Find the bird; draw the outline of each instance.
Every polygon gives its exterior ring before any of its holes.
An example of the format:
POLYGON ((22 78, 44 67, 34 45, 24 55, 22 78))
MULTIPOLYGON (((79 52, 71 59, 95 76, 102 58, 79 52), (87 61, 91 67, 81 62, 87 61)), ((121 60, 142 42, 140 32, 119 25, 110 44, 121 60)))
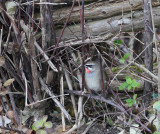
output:
MULTIPOLYGON (((102 82, 101 78, 102 79, 101 75, 101 71, 100 69, 101 69, 99 61, 90 61, 86 63, 85 66, 85 83, 88 89, 92 91, 98 92, 102 91, 102 84, 101 80, 102 82)), ((105 70, 102 70, 103 72, 103 86, 104 84, 105 78, 104 71, 105 70)))

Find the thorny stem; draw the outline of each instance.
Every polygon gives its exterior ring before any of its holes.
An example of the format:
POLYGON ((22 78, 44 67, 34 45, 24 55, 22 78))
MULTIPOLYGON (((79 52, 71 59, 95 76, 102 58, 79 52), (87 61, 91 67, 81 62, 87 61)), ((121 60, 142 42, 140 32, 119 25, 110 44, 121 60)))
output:
MULTIPOLYGON (((60 42, 65 29, 70 18, 71 14, 72 13, 75 1, 76 0, 73 0, 73 2, 70 13, 69 14, 66 21, 62 30, 59 38, 55 46, 57 48, 59 44, 59 42, 60 42)), ((53 58, 57 49, 54 49, 51 57, 50 60, 53 58)))
POLYGON ((82 90, 84 90, 84 86, 85 76, 84 78, 85 74, 84 61, 84 53, 85 55, 84 48, 84 41, 85 37, 84 28, 84 0, 82 0, 82 8, 81 12, 82 10, 81 18, 81 22, 82 36, 82 90))

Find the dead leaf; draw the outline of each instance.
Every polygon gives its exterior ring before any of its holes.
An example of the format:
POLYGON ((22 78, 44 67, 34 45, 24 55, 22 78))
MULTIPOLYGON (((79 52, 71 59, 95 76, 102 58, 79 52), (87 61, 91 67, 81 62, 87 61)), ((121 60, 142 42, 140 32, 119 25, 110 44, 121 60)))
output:
POLYGON ((4 107, 0 106, 0 112, 2 112, 3 108, 4 107))
POLYGON ((5 58, 2 56, 0 56, 0 66, 3 66, 5 63, 5 58))
POLYGON ((26 134, 36 134, 36 132, 35 131, 30 129, 30 130, 27 131, 26 134))
POLYGON ((8 93, 8 90, 3 90, 5 91, 0 91, 0 95, 4 96, 5 95, 8 93))
POLYGON ((14 112, 11 110, 9 110, 9 112, 8 110, 6 114, 9 119, 13 119, 14 117, 14 112))
POLYGON ((16 2, 8 1, 5 3, 7 9, 7 13, 10 15, 14 15, 16 11, 17 7, 18 6, 14 3, 16 2))
POLYGON ((0 88, 2 88, 2 83, 0 81, 0 88))
POLYGON ((1 116, 0 114, 0 126, 2 126, 2 124, 3 124, 6 128, 7 124, 11 123, 11 120, 5 116, 1 116), (2 120, 2 118, 3 118, 3 119, 2 120), (2 121, 3 121, 4 122, 2 122, 2 121))

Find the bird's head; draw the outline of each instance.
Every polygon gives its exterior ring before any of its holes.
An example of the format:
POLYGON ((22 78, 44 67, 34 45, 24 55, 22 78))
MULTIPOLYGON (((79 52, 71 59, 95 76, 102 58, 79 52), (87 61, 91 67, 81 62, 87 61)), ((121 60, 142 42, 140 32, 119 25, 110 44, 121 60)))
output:
POLYGON ((94 72, 98 70, 99 66, 100 65, 96 62, 94 61, 90 61, 86 63, 85 66, 85 70, 87 74, 93 73, 94 72))

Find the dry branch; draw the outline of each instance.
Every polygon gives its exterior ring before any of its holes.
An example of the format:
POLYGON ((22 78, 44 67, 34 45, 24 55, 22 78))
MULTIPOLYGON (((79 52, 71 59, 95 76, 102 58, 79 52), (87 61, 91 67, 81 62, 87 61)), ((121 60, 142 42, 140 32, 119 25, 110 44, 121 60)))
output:
POLYGON ((40 83, 42 87, 42 89, 50 96, 54 98, 52 98, 53 100, 56 104, 62 111, 68 120, 71 120, 71 116, 70 115, 59 101, 57 99, 55 94, 54 96, 54 92, 53 94, 47 85, 46 85, 41 77, 39 77, 40 83))

